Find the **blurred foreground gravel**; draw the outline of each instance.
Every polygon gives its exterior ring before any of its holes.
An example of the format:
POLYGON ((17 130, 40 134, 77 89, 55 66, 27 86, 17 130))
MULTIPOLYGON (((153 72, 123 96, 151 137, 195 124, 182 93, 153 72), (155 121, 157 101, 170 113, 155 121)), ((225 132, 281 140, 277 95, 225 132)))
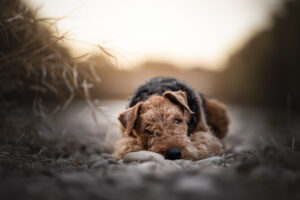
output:
POLYGON ((30 148, 13 147, 9 145, 1 145, 0 150, 0 199, 70 199, 74 200, 79 199, 174 199, 233 199, 299 199, 300 193, 299 153, 279 152, 272 148, 263 150, 266 155, 256 155, 252 152, 236 153, 230 153, 220 157, 214 157, 194 162, 183 160, 170 161, 150 158, 141 162, 135 161, 125 162, 116 160, 106 153, 78 151, 72 154, 68 155, 49 149, 43 149, 34 151, 30 148), (276 156, 280 153, 291 156, 289 159, 283 158, 279 163, 260 161, 265 156, 276 156), (290 163, 285 161, 290 159, 294 161, 290 163))
MULTIPOLYGON (((63 129, 64 136, 63 141, 74 143, 78 140, 79 145, 66 148, 62 143, 59 147, 48 145, 43 146, 37 145, 22 145, 4 144, 0 146, 0 200, 20 199, 24 200, 39 199, 122 199, 161 199, 165 200, 192 199, 300 199, 300 153, 289 147, 285 147, 273 141, 268 142, 269 135, 256 137, 259 132, 270 130, 264 126, 263 117, 252 112, 247 112, 246 117, 241 117, 243 112, 236 108, 230 108, 232 121, 231 132, 227 139, 228 152, 220 157, 214 157, 194 162, 183 160, 169 161, 156 154, 147 152, 132 153, 126 156, 124 160, 118 161, 111 156, 111 145, 119 136, 118 125, 113 116, 125 107, 123 103, 109 103, 105 112, 113 114, 107 117, 113 121, 108 122, 99 117, 96 125, 92 125, 92 119, 84 115, 77 122, 73 116, 79 116, 70 113, 47 120, 52 127, 57 126, 51 131, 59 133, 63 129), (248 119, 257 126, 247 127, 248 119), (117 105, 121 108, 114 107, 110 105, 117 105), (68 127, 66 130, 62 124, 68 127)), ((42 134, 46 134, 45 129, 42 134)))

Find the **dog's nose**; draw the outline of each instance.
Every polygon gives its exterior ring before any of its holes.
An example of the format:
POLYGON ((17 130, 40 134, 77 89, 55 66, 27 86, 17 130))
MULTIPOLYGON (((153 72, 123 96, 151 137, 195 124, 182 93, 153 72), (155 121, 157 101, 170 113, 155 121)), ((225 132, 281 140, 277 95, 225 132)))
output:
POLYGON ((166 152, 166 159, 173 160, 180 159, 181 157, 181 153, 180 149, 179 149, 176 147, 171 147, 173 148, 169 148, 166 152))

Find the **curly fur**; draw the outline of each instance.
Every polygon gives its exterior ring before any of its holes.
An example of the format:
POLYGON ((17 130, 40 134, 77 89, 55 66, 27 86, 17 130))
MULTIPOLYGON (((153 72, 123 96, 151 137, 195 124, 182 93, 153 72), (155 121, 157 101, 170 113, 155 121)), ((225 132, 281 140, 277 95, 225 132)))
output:
POLYGON ((139 87, 131 98, 130 97, 129 107, 133 107, 135 105, 139 102, 143 102, 145 101, 155 94, 158 95, 163 95, 164 92, 169 91, 180 91, 180 90, 186 93, 187 100, 187 104, 189 107, 193 112, 188 123, 188 134, 190 134, 195 128, 197 124, 197 123, 200 119, 200 108, 201 102, 199 102, 199 97, 198 93, 193 90, 190 86, 183 82, 173 78, 157 77, 150 80, 143 85, 139 87))
POLYGON ((118 116, 121 123, 124 138, 117 142, 115 149, 115 156, 120 160, 126 153, 143 150, 149 150, 166 156, 167 150, 173 147, 177 147, 181 152, 181 157, 185 159, 196 160, 222 153, 223 151, 223 145, 217 137, 224 137, 227 131, 227 127, 229 122, 224 105, 217 101, 202 97, 191 88, 184 83, 175 79, 169 78, 155 78, 140 87, 132 97, 129 103, 129 108, 118 116))

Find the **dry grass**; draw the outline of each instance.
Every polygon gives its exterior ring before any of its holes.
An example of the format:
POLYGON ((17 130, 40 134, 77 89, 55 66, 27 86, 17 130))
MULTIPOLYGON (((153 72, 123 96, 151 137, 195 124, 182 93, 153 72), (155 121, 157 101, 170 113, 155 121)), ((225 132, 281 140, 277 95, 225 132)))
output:
MULTIPOLYGON (((62 41, 68 39, 68 33, 59 34, 58 29, 55 34, 52 30, 56 30, 56 23, 61 19, 38 18, 36 11, 28 8, 24 1, 16 0, 2 0, 0 3, 0 111, 1 121, 0 125, 3 127, 1 136, 6 135, 3 140, 7 141, 7 135, 12 135, 16 131, 18 136, 22 136, 23 141, 24 132, 34 132, 34 127, 42 120, 36 119, 44 116, 48 113, 55 113, 65 109, 74 99, 79 98, 83 99, 94 108, 98 108, 93 103, 92 98, 90 93, 90 89, 101 82, 101 80, 94 67, 94 63, 81 62, 79 58, 73 58, 62 44, 62 41)), ((97 45, 100 54, 110 57, 114 57, 101 46, 97 45)))
MULTIPOLYGON (((88 63, 80 63, 76 58, 72 58, 68 52, 60 43, 67 38, 67 33, 57 36, 50 30, 55 30, 56 23, 60 19, 40 19, 36 17, 36 11, 29 10, 23 3, 18 0, 5 0, 0 2, 0 56, 0 68, 2 92, 7 92, 15 86, 22 100, 28 100, 33 103, 36 97, 46 97, 51 100, 55 99, 63 100, 67 103, 71 102, 75 97, 90 98, 89 89, 101 81, 98 74, 94 71, 94 66, 88 63)), ((105 54, 112 56, 101 46, 100 50, 105 54)))

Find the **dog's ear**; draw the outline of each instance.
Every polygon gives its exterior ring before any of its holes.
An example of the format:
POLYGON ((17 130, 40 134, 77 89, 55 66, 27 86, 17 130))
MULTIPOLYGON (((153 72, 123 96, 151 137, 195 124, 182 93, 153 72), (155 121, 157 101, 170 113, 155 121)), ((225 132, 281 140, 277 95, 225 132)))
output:
POLYGON ((229 122, 229 118, 227 114, 226 107, 224 104, 214 99, 210 99, 206 97, 203 98, 203 99, 208 122, 209 126, 211 127, 212 131, 218 138, 222 138, 227 134, 229 122))
POLYGON ((132 128, 133 130, 136 121, 138 117, 140 108, 141 108, 142 103, 139 103, 134 106, 130 108, 127 109, 127 110, 120 114, 118 118, 121 124, 124 129, 123 134, 124 132, 124 136, 130 136, 134 137, 134 136, 132 132, 132 128))
POLYGON ((189 112, 189 113, 193 113, 190 109, 188 105, 187 104, 187 100, 185 92, 181 91, 167 91, 163 93, 163 97, 165 97, 172 101, 174 103, 179 105, 189 112))

